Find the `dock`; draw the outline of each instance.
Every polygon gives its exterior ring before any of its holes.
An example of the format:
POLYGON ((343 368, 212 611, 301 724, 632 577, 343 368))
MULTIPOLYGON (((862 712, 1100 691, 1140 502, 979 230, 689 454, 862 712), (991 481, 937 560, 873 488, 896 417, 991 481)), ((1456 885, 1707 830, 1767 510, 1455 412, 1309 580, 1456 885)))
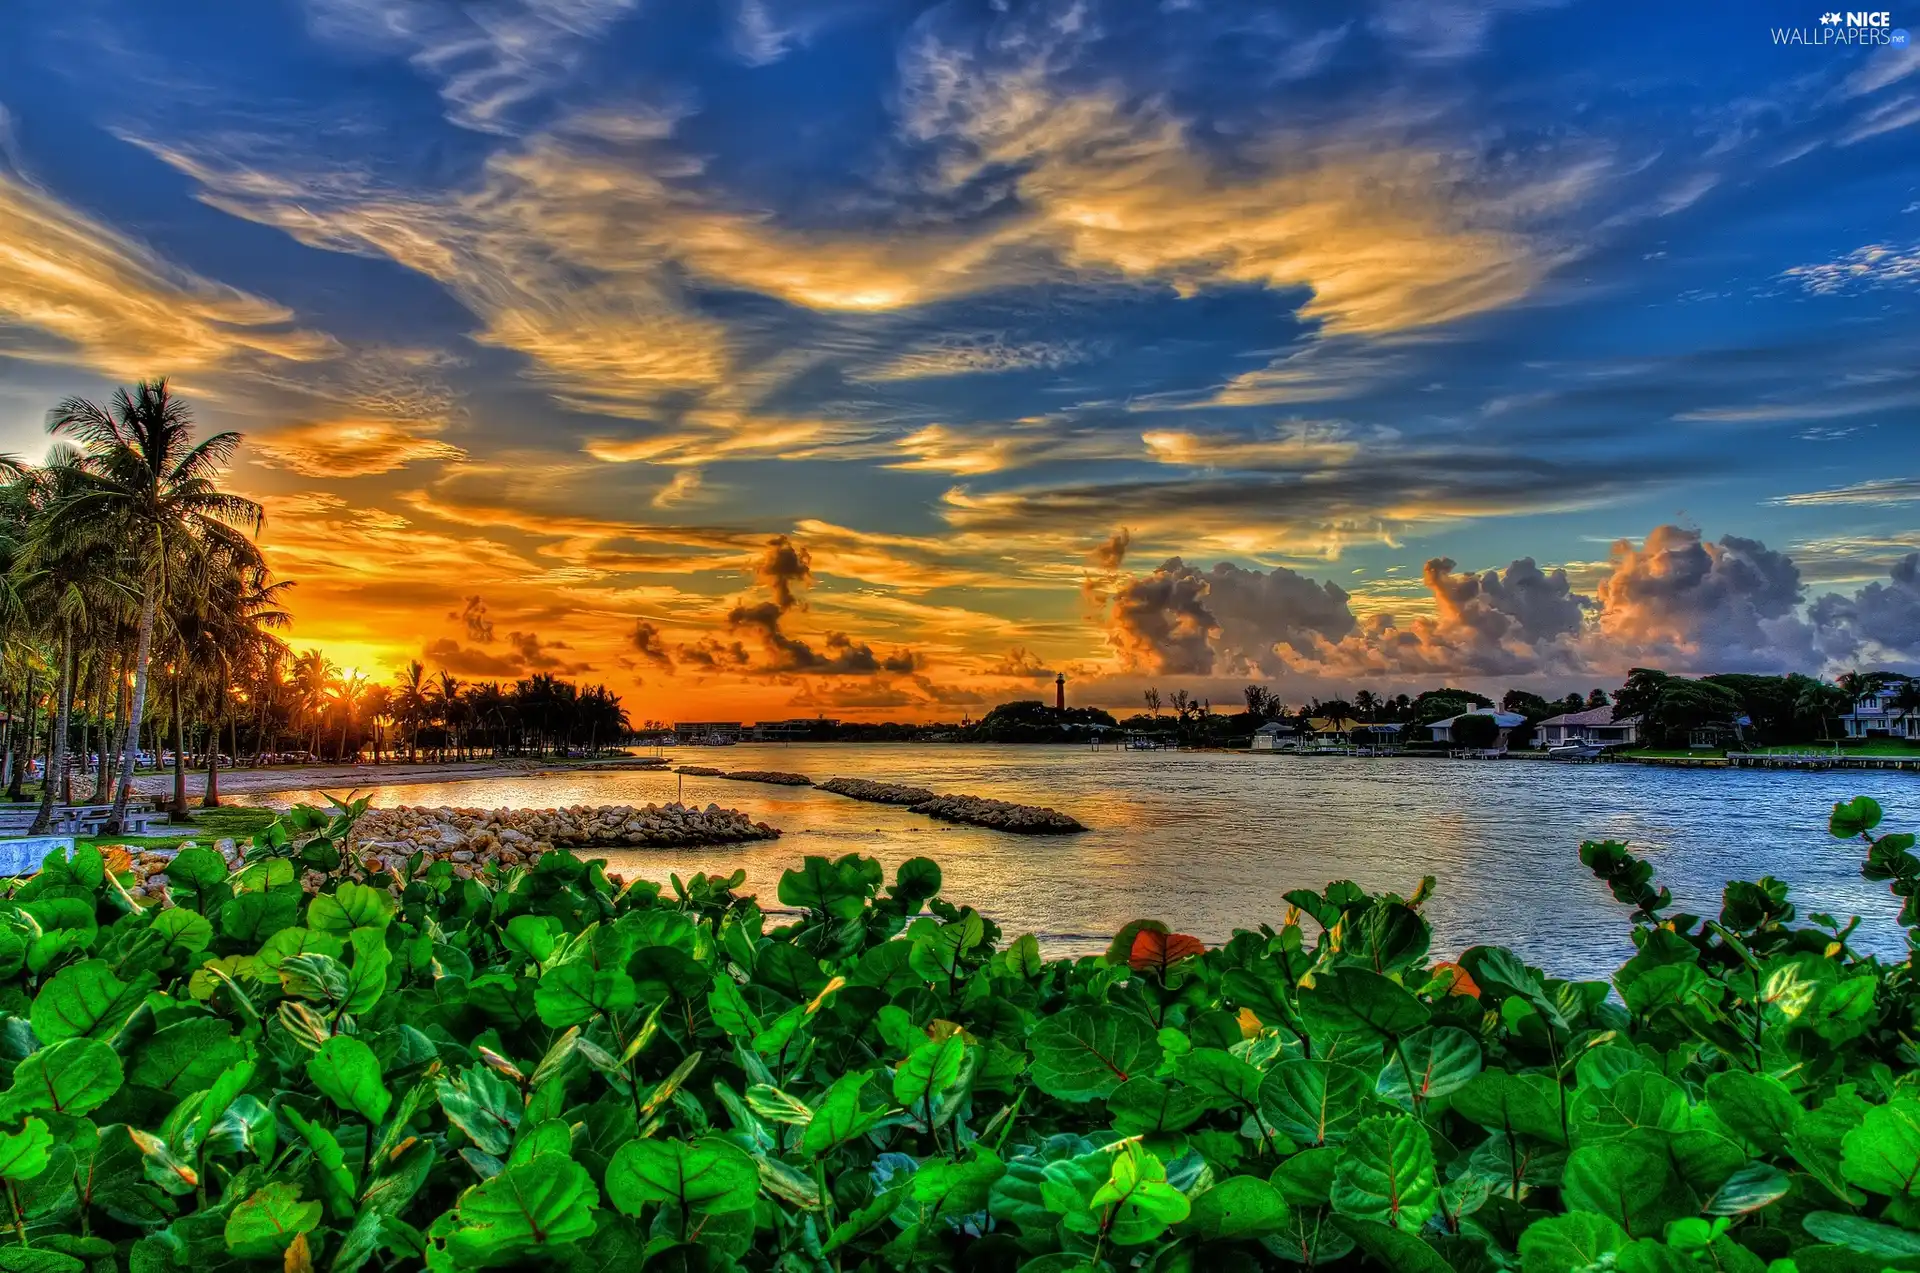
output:
POLYGON ((1920 755, 1909 757, 1882 755, 1852 755, 1830 752, 1799 752, 1795 753, 1727 753, 1726 764, 1736 768, 1774 768, 1816 770, 1839 769, 1868 769, 1920 771, 1920 755))

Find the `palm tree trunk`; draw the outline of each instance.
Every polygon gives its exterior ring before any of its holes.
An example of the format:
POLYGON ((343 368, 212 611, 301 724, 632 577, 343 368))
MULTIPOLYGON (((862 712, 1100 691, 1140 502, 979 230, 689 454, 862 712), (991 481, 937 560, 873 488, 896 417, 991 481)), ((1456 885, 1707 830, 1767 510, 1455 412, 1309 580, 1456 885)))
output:
POLYGON ((118 675, 117 658, 103 659, 101 688, 100 766, 90 803, 97 805, 110 800, 121 738, 116 723, 123 718, 122 702, 124 678, 118 675))
POLYGON ((16 745, 18 759, 8 785, 8 799, 14 803, 22 802, 24 798, 22 786, 30 755, 32 738, 35 731, 36 702, 34 696, 34 671, 28 667, 24 702, 26 709, 26 726, 16 745))
POLYGON ((149 667, 158 596, 154 582, 150 577, 145 584, 134 662, 134 682, 128 715, 126 739, 122 756, 122 766, 107 830, 114 834, 124 834, 127 808, 130 801, 141 725, 145 709, 149 667))
POLYGON ((170 820, 183 822, 189 819, 187 804, 181 685, 183 677, 176 673, 171 679, 174 787, 174 794, 169 814, 170 820))
POLYGON ((45 834, 50 830, 58 783, 65 770, 67 729, 69 724, 72 698, 71 653, 72 644, 70 633, 63 632, 56 678, 57 723, 50 731, 47 768, 40 806, 29 832, 34 835, 45 834))

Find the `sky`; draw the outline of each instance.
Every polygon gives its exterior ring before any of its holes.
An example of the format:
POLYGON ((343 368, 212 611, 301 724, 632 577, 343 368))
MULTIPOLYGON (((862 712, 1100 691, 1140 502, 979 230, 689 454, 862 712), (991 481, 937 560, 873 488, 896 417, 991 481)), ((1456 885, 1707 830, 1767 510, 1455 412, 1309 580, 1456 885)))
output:
POLYGON ((231 483, 266 507, 265 550, 292 589, 293 643, 382 676, 414 658, 472 680, 551 672, 614 686, 636 719, 955 719, 1068 682, 1073 702, 1132 709, 1149 685, 1229 704, 1256 680, 1290 700, 1447 684, 1560 692, 1616 683, 1635 664, 1698 672, 1915 668, 1920 661, 1920 56, 1920 11, 1836 16, 1787 0, 1681 6, 1622 0, 1357 0, 1353 4, 1123 0, 256 0, 10 0, 0 11, 0 450, 37 459, 53 402, 164 374, 210 428, 246 433, 231 483))

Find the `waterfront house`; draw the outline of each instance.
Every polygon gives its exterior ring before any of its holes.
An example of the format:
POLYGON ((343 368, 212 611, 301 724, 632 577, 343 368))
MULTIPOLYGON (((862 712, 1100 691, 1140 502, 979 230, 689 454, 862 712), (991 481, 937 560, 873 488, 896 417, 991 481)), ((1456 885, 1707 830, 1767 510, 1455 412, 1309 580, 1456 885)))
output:
POLYGON ((1291 724, 1275 721, 1262 725, 1254 731, 1251 744, 1252 750, 1296 750, 1298 745, 1299 731, 1291 724))
POLYGON ((707 721, 703 722, 674 722, 673 729, 676 740, 682 744, 709 744, 737 742, 742 734, 743 724, 738 721, 707 721))
POLYGON ((1614 719, 1612 706, 1603 706, 1554 716, 1541 721, 1538 727, 1538 745, 1547 748, 1566 745, 1621 746, 1637 746, 1640 740, 1640 717, 1614 719))
POLYGON ((1920 740, 1920 714, 1905 712, 1892 704, 1908 683, 1906 678, 1900 678, 1874 687, 1857 699, 1851 711, 1839 716, 1848 738, 1882 737, 1920 740))
POLYGON ((1525 723, 1526 718, 1521 714, 1486 709, 1460 714, 1433 722, 1426 727, 1431 731, 1432 740, 1437 743, 1450 744, 1454 742, 1452 731, 1454 724, 1464 716, 1476 715, 1491 716, 1499 730, 1495 750, 1505 750, 1510 732, 1525 723))

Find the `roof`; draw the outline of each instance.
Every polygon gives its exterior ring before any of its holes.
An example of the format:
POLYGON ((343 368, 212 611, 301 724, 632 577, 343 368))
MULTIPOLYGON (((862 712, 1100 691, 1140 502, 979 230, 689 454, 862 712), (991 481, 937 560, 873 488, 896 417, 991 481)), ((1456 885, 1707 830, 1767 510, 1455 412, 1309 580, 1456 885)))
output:
POLYGON ((1520 714, 1490 710, 1481 710, 1462 713, 1429 723, 1428 728, 1450 727, 1464 716, 1491 716, 1499 728, 1512 729, 1524 723, 1526 718, 1520 714))
POLYGON ((1577 712, 1560 714, 1546 719, 1539 723, 1544 727, 1550 725, 1575 726, 1590 726, 1616 724, 1622 725, 1638 723, 1638 717, 1629 717, 1616 720, 1611 706, 1601 706, 1577 712))
POLYGON ((1299 732, 1291 725, 1276 721, 1267 723, 1257 728, 1254 732, 1258 734, 1286 734, 1290 735, 1299 732))
POLYGON ((1340 733, 1349 732, 1359 727, 1360 723, 1350 718, 1313 717, 1308 721, 1309 726, 1315 733, 1340 733))

